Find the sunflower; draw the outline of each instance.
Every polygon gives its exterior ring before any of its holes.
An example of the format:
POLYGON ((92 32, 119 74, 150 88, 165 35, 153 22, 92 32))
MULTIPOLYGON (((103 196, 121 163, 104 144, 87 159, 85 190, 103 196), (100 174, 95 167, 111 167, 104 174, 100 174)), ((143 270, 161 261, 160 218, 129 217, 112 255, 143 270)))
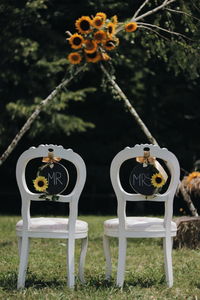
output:
POLYGON ((97 43, 101 43, 102 41, 106 39, 106 32, 102 30, 98 30, 100 31, 96 31, 94 34, 94 39, 97 43))
POLYGON ((107 15, 106 14, 102 12, 98 12, 97 14, 96 12, 96 16, 98 16, 102 18, 104 22, 105 22, 105 21, 107 17, 107 15))
POLYGON ((115 33, 115 24, 111 22, 107 24, 107 28, 109 37, 112 37, 115 33))
POLYGON ((136 30, 138 26, 136 22, 129 22, 131 23, 127 23, 125 26, 125 31, 127 32, 131 32, 136 31, 136 30))
POLYGON ((115 26, 116 26, 118 22, 118 18, 117 15, 115 15, 111 18, 112 24, 113 22, 115 26))
POLYGON ((81 48, 84 40, 83 36, 77 33, 76 33, 72 35, 70 35, 72 36, 68 39, 70 44, 73 49, 77 49, 81 48))
POLYGON ((88 53, 94 53, 97 49, 97 42, 93 40, 88 40, 90 39, 84 41, 86 42, 84 42, 85 48, 85 52, 88 53))
POLYGON ((114 49, 119 43, 119 39, 117 38, 113 39, 109 38, 111 39, 108 39, 105 41, 103 43, 104 48, 109 51, 114 49))
POLYGON ((195 172, 190 173, 187 177, 186 181, 188 182, 186 183, 189 183, 194 179, 198 177, 200 178, 200 172, 195 171, 195 172))
POLYGON ((158 188, 162 187, 165 183, 165 181, 161 174, 159 173, 155 173, 157 174, 152 175, 151 180, 152 185, 157 188, 158 188))
POLYGON ((43 192, 45 192, 48 187, 48 180, 43 176, 38 176, 34 181, 33 179, 33 184, 36 191, 43 192))
POLYGON ((98 52, 96 51, 92 53, 86 53, 86 58, 87 62, 91 62, 95 63, 101 60, 101 54, 98 52))
POLYGON ((68 55, 68 59, 71 64, 79 64, 80 63, 82 59, 81 55, 77 52, 73 52, 68 55))
POLYGON ((103 18, 100 16, 95 16, 92 21, 92 26, 96 28, 97 29, 99 29, 103 26, 104 22, 103 18))
POLYGON ((82 16, 82 17, 77 20, 76 19, 75 25, 78 31, 82 34, 86 34, 90 32, 91 32, 91 23, 92 21, 89 16, 82 16))

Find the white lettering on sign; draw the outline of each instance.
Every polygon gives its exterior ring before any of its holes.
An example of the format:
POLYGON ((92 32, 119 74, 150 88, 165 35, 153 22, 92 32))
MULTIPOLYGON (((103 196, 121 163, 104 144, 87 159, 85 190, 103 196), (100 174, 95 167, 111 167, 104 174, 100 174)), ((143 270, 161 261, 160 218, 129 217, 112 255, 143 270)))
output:
POLYGON ((151 184, 150 178, 146 175, 147 174, 142 173, 138 175, 138 176, 134 174, 133 177, 133 186, 136 182, 139 186, 149 186, 150 188, 151 184))
POLYGON ((48 181, 53 180, 53 184, 56 185, 58 184, 58 181, 62 186, 63 184, 63 182, 61 180, 61 175, 62 177, 61 172, 53 172, 52 175, 52 177, 50 173, 48 173, 48 181))

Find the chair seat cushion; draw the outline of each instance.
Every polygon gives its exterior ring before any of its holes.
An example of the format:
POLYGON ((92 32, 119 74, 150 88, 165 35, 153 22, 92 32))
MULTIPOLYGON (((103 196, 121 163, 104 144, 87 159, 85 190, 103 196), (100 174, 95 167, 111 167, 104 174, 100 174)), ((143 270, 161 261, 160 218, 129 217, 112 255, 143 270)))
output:
MULTIPOLYGON (((165 231, 164 224, 164 220, 160 218, 144 217, 127 217, 126 220, 126 231, 137 232, 145 231, 146 232, 154 232, 158 231, 159 232, 163 232, 165 231)), ((116 218, 114 219, 110 219, 105 221, 104 224, 105 231, 118 231, 119 225, 119 220, 120 219, 116 218)), ((171 222, 171 229, 172 233, 177 231, 177 227, 175 222, 171 222)))
MULTIPOLYGON (((57 232, 67 232, 68 230, 68 219, 66 218, 54 218, 44 217, 40 217, 38 218, 31 218, 30 221, 30 226, 29 231, 33 231, 52 232, 50 231, 57 232)), ((79 232, 87 232, 88 230, 88 226, 87 222, 79 220, 77 220, 75 229, 76 233, 79 232)), ((20 220, 16 225, 16 230, 18 231, 22 231, 23 227, 23 220, 20 220)))

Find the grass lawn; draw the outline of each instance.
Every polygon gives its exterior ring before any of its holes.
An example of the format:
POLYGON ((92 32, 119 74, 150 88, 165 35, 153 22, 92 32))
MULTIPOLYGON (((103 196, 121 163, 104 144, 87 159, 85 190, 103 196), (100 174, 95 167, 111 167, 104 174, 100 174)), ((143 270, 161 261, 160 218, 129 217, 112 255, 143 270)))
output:
MULTIPOLYGON (((152 299, 189 299, 200 300, 200 251, 187 249, 173 250, 174 287, 170 289, 166 288, 164 273, 163 262, 164 264, 161 239, 132 239, 128 241, 126 273, 125 285, 123 291, 115 286, 115 281, 117 261, 117 240, 112 238, 113 272, 113 279, 109 282, 105 281, 104 276, 105 264, 102 243, 103 221, 109 217, 93 216, 82 216, 78 218, 89 222, 89 243, 85 266, 86 284, 84 285, 77 281, 75 290, 71 290, 66 287, 66 266, 65 253, 66 249, 64 240, 44 239, 33 239, 31 244, 29 260, 29 266, 26 279, 26 288, 18 291, 16 288, 17 274, 19 260, 17 246, 17 239, 15 233, 15 224, 21 217, 7 216, 0 216, 0 295, 0 299, 8 300, 11 299, 39 299, 96 300, 103 300, 152 299)), ((76 258, 78 258, 80 247, 80 242, 76 241, 76 258)))

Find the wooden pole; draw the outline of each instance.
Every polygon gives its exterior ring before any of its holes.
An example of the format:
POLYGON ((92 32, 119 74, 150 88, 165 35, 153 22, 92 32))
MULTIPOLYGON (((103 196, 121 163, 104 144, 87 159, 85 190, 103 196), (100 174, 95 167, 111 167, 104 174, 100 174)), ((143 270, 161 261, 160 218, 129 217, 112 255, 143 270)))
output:
POLYGON ((111 76, 102 64, 101 63, 101 68, 103 72, 109 81, 120 97, 124 102, 125 106, 129 111, 134 118, 137 123, 143 132, 146 136, 149 142, 152 144, 158 145, 158 143, 142 120, 132 105, 127 97, 121 89, 116 82, 111 76))

